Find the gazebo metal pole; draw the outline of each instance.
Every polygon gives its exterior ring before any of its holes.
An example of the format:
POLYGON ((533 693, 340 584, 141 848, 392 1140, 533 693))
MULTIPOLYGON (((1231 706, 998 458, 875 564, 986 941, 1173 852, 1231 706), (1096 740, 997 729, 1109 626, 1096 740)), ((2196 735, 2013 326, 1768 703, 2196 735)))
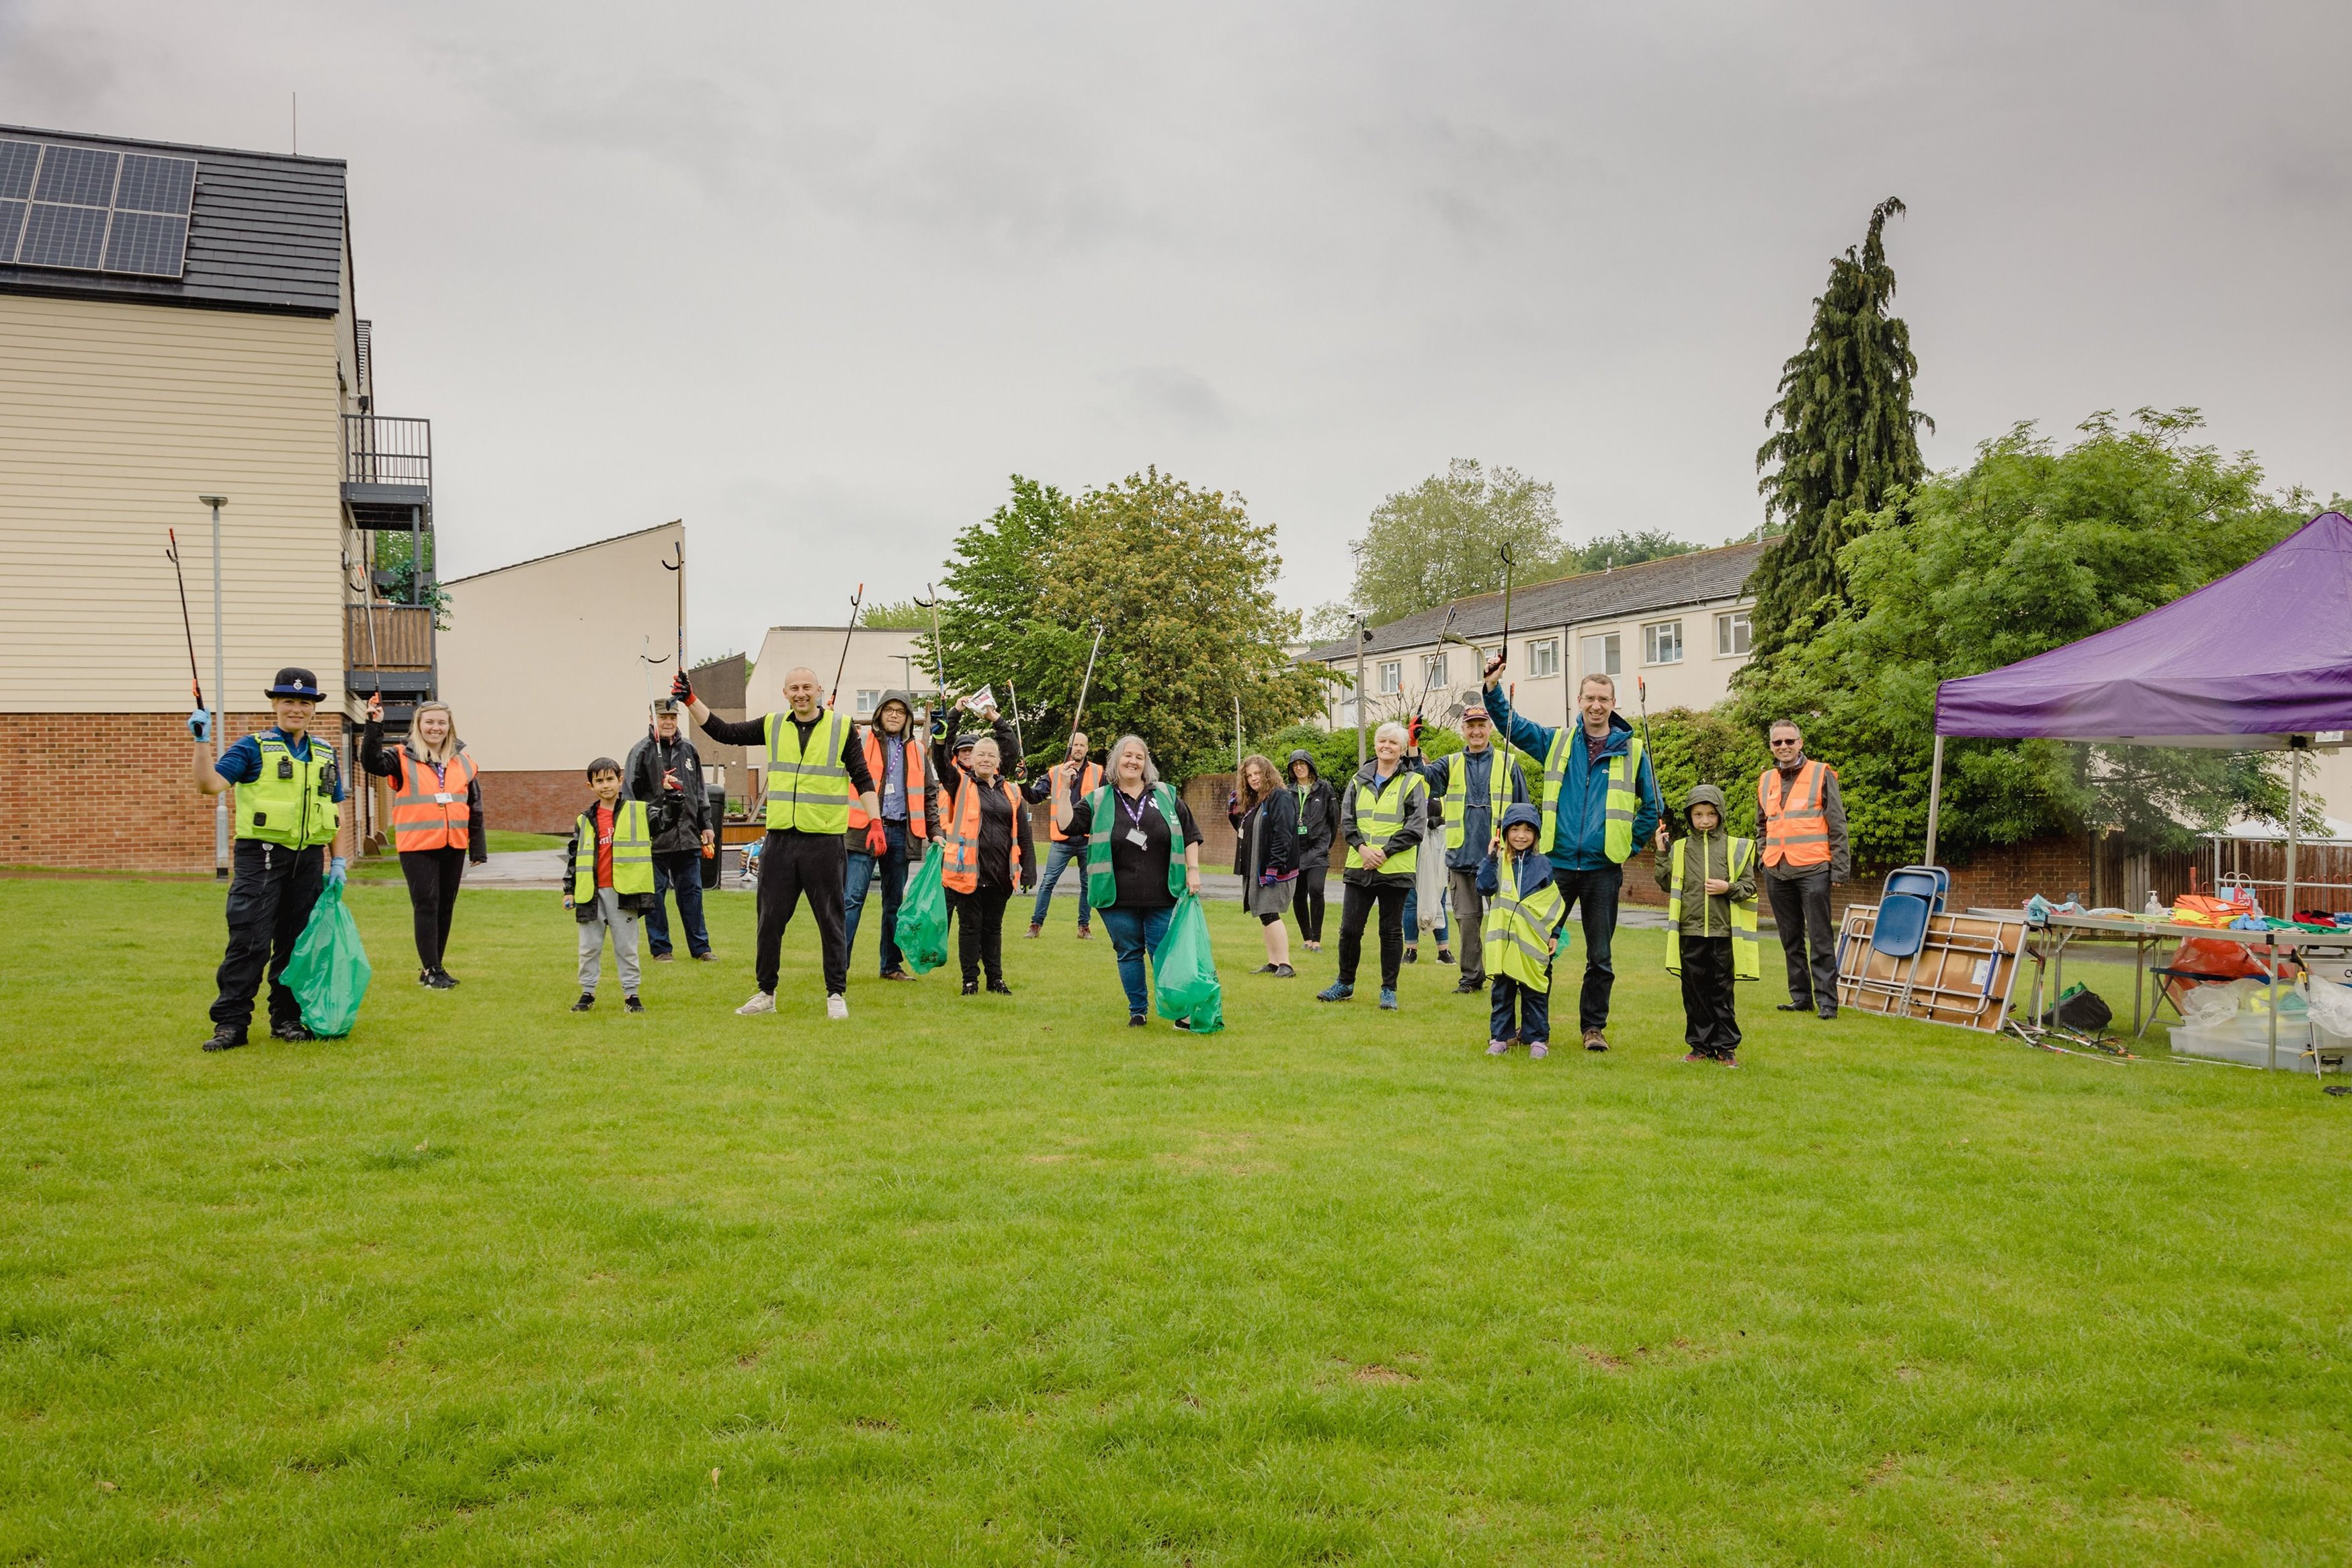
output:
POLYGON ((1940 800, 1940 780, 1944 749, 1944 738, 1939 732, 1934 741, 1930 791, 1924 864, 1932 868, 1937 863, 1936 859, 1940 800))
POLYGON ((2285 880, 2285 908, 2280 913, 2289 921, 2295 919, 2297 880, 2300 804, 2303 770, 2303 737, 2290 737, 2291 768, 2290 802, 2284 876, 2285 880))

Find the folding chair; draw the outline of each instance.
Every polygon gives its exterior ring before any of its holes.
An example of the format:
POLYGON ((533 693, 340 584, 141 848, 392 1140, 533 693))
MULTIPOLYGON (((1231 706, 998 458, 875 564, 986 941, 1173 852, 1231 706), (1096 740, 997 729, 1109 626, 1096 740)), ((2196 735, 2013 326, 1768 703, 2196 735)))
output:
POLYGON ((1866 994, 1888 998, 1887 1007, 1867 1009, 1893 1013, 1906 1012, 1931 911, 1927 899, 1915 894, 1895 894, 1881 897, 1868 938, 1873 952, 1896 961, 1895 973, 1876 977, 1865 972, 1854 980, 1854 1000, 1858 1006, 1866 994))
POLYGON ((1928 914, 1942 913, 1949 888, 1949 873, 1946 868, 1930 866, 1906 866, 1889 873, 1883 886, 1882 896, 1903 894, 1923 898, 1928 903, 1928 914))

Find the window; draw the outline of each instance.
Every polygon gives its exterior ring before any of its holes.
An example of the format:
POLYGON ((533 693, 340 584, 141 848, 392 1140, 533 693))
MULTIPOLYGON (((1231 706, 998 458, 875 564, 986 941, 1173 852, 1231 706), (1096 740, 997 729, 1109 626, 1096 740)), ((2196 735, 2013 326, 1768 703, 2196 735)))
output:
POLYGON ((1383 695, 1399 694, 1402 689, 1402 661, 1382 661, 1377 666, 1377 687, 1379 693, 1383 695))
POLYGON ((1527 674, 1530 679, 1559 674, 1559 642, 1556 637, 1539 640, 1531 640, 1528 645, 1528 660, 1527 674))
POLYGON ((1750 652, 1751 639, 1750 613, 1745 610, 1718 614, 1716 618, 1718 656, 1745 656, 1750 652))
POLYGON ((1583 636, 1580 648, 1581 675, 1605 674, 1612 677, 1621 673, 1621 635, 1613 633, 1583 636))
POLYGON ((1678 621, 1645 624, 1643 628, 1644 664, 1660 664, 1680 662, 1683 655, 1682 623, 1678 621))
POLYGON ((1423 656, 1421 672, 1424 689, 1445 687, 1448 682, 1448 662, 1446 653, 1441 652, 1423 656))
POLYGON ((881 695, 879 689, 867 689, 860 688, 856 693, 856 714, 859 718, 870 717, 878 703, 881 695))

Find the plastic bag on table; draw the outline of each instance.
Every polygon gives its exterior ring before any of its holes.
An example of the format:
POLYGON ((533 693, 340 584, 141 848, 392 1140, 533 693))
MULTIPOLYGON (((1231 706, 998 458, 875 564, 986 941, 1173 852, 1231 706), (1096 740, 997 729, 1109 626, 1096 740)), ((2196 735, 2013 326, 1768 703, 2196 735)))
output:
POLYGON ((322 889, 288 964, 282 980, 298 999, 302 1022, 315 1036, 337 1038, 348 1035, 353 1028, 373 974, 356 925, 342 901, 342 884, 331 882, 322 889))
POLYGON ((894 934, 907 967, 916 974, 927 973, 946 962, 947 906, 943 884, 944 847, 935 841, 927 847, 922 863, 906 887, 894 934))
POLYGON ((1187 893, 1177 904, 1164 940, 1154 958, 1155 1004, 1161 1018, 1184 1021, 1194 1033, 1213 1033, 1223 1028, 1221 986, 1215 971, 1209 929, 1198 898, 1187 893))

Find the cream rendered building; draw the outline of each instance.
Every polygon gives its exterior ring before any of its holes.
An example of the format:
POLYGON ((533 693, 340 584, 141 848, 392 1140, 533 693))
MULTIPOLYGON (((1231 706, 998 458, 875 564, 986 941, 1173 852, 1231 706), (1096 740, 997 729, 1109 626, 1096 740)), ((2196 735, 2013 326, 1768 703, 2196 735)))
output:
MULTIPOLYGON (((422 423, 373 415, 366 324, 355 319, 343 162, 0 127, 0 743, 30 799, 73 803, 69 811, 5 813, 0 862, 200 871, 215 866, 216 811, 188 785, 191 633, 205 696, 229 738, 268 722, 265 689, 281 665, 310 668, 326 694, 319 731, 339 740, 355 707, 347 698, 346 622, 365 623, 373 528, 429 528, 429 450, 422 423), (212 514, 199 496, 221 496, 220 614, 215 628, 212 514), (187 579, 187 629, 164 546, 173 528, 187 579), (62 723, 76 737, 70 750, 51 743, 62 723)), ((431 690, 431 634, 383 606, 377 641, 410 656, 399 674, 409 697, 431 690)))

